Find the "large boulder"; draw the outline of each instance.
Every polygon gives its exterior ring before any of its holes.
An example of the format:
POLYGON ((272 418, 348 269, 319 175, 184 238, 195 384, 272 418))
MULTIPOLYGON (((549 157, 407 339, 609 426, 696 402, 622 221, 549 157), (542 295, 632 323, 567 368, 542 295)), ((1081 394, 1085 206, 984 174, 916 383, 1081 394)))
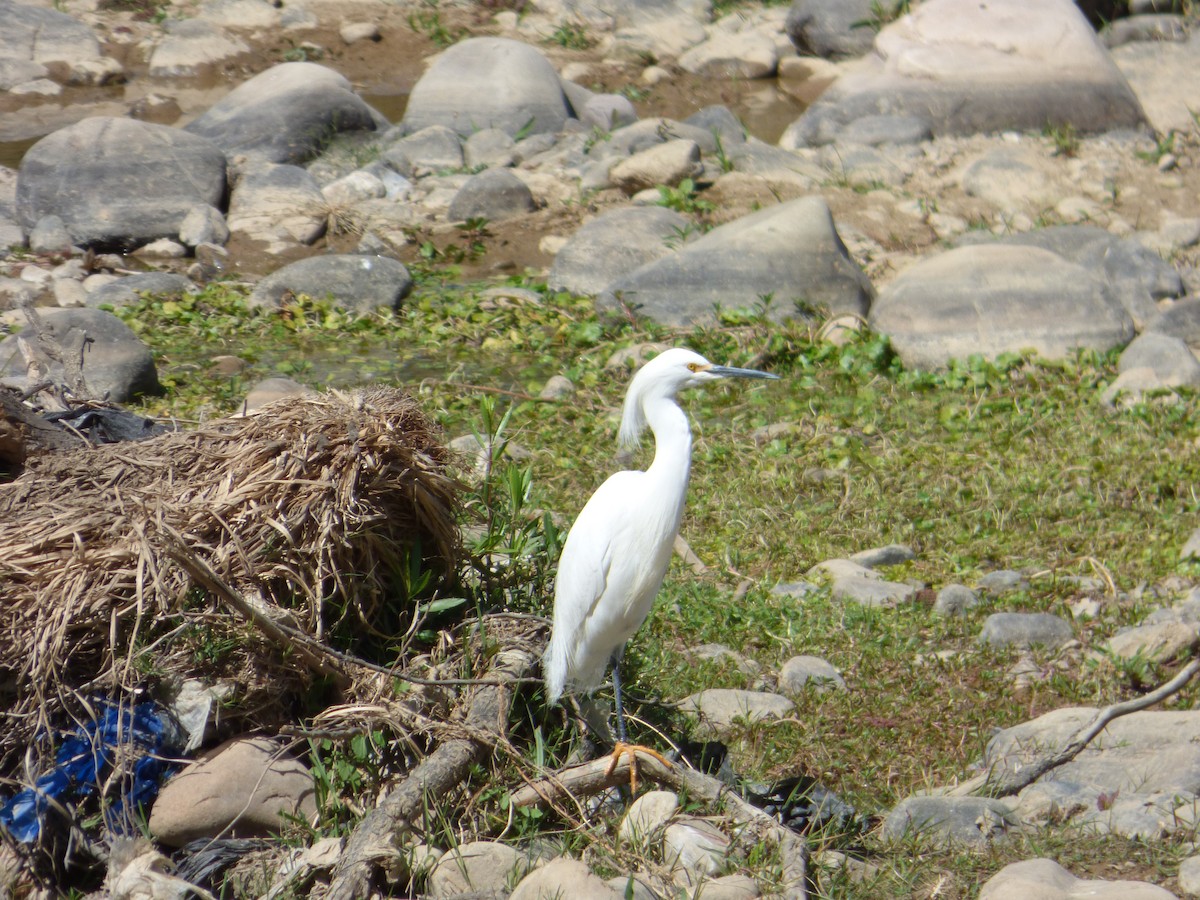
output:
POLYGON ((581 227, 558 252, 547 279, 548 286, 554 290, 564 290, 583 295, 596 295, 621 275, 668 255, 684 242, 689 230, 689 221, 678 212, 658 206, 617 208, 598 216, 581 227))
POLYGON ((805 197, 755 212, 719 227, 668 256, 649 263, 609 284, 597 299, 601 308, 629 307, 659 323, 675 326, 712 322, 716 308, 762 308, 772 320, 780 321, 823 308, 834 314, 866 315, 873 293, 869 280, 848 254, 822 197, 805 197))
POLYGON ((1083 133, 1146 125, 1146 118, 1138 99, 1073 0, 1007 0, 1003 3, 979 3, 974 0, 932 0, 882 29, 876 37, 874 53, 832 85, 781 137, 780 144, 792 148, 832 143, 847 124, 868 115, 913 115, 929 121, 934 134, 959 134, 1012 129, 1042 130, 1048 123, 1068 125, 1083 133))
POLYGON ((413 287, 413 280, 404 264, 390 258, 351 254, 328 254, 304 259, 287 265, 261 280, 248 299, 249 306, 279 308, 287 294, 304 294, 317 299, 331 298, 338 305, 364 315, 380 309, 396 309, 413 287))
POLYGON ((39 64, 58 62, 74 63, 80 60, 100 57, 102 53, 100 42, 88 26, 64 13, 10 0, 0 0, 0 60, 19 60, 39 64))
POLYGON ((1104 351, 1126 344, 1134 335, 1134 323, 1103 275, 1035 246, 986 245, 957 248, 914 265, 881 289, 870 314, 871 329, 886 334, 905 365, 917 368, 940 368, 954 358, 964 359, 976 353, 991 359, 1002 353, 1031 350, 1048 359, 1061 359, 1080 347, 1104 351))
POLYGON ((872 49, 875 32, 862 24, 869 21, 879 7, 878 0, 794 0, 786 19, 785 31, 799 54, 834 59, 861 56, 872 49))
POLYGON ((163 237, 177 237, 183 217, 197 204, 221 205, 226 191, 226 160, 219 148, 204 138, 173 128, 127 118, 93 117, 56 131, 34 144, 25 155, 18 172, 16 210, 20 223, 29 230, 44 216, 59 216, 77 245, 132 247, 163 237))
POLYGON ((381 130, 388 126, 386 120, 355 93, 350 82, 334 70, 309 62, 292 62, 278 65, 261 73, 238 87, 185 127, 187 131, 208 138, 230 156, 244 155, 259 160, 278 163, 300 163, 315 157, 338 133, 381 130))
POLYGON ((497 128, 511 135, 559 131, 572 114, 559 77, 553 66, 539 50, 521 42, 499 37, 481 37, 464 40, 443 52, 414 86, 409 99, 403 122, 408 131, 416 131, 432 125, 444 125, 465 136, 485 128, 497 128))

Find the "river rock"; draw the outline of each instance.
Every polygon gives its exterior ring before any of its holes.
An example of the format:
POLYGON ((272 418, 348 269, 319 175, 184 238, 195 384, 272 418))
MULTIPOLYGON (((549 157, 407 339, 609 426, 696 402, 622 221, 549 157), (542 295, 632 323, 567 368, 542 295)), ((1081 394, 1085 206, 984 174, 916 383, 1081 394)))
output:
POLYGON ((226 166, 223 154, 211 142, 180 130, 127 118, 91 117, 52 133, 32 146, 22 160, 17 179, 16 210, 19 221, 28 229, 44 216, 58 215, 77 245, 131 247, 163 237, 177 237, 183 219, 195 204, 220 205, 226 189, 226 166))
POLYGON ((675 139, 653 146, 634 154, 618 163, 610 170, 609 177, 613 185, 630 195, 658 185, 676 187, 683 179, 696 177, 701 172, 700 151, 695 142, 685 139, 675 139))
POLYGON ((1176 895, 1150 883, 1123 880, 1109 881, 1077 878, 1055 861, 1043 858, 1010 863, 984 884, 979 895, 979 900, 1080 900, 1174 900, 1176 895))
POLYGON ((1133 338, 1134 323, 1104 277, 1044 249, 1006 245, 959 247, 916 263, 883 287, 871 310, 870 327, 888 336, 906 367, 940 369, 953 358, 964 359, 976 353, 991 359, 1002 353, 1032 350, 1049 359, 1062 359, 1081 347, 1104 352, 1133 338))
POLYGON ((644 793, 635 799, 622 819, 618 832, 619 839, 645 849, 658 841, 663 830, 679 808, 679 798, 674 792, 663 790, 652 790, 644 793))
POLYGON ((762 31, 749 30, 729 33, 719 31, 702 43, 690 49, 679 57, 678 65, 687 72, 712 78, 741 79, 769 78, 775 75, 778 65, 778 53, 776 42, 762 31))
POLYGON ((912 585, 884 580, 875 574, 870 577, 855 575, 845 575, 834 578, 831 587, 831 593, 834 599, 856 603, 866 607, 891 608, 909 600, 916 592, 916 588, 912 585))
POLYGON ((302 294, 318 299, 330 298, 338 305, 361 315, 366 315, 380 309, 397 309, 413 287, 413 280, 404 264, 387 257, 340 254, 326 254, 297 261, 279 269, 259 282, 247 300, 251 307, 279 308, 287 294, 302 294))
POLYGON ((860 24, 869 21, 876 12, 875 0, 794 0, 786 18, 785 31, 799 54, 834 59, 863 56, 871 50, 874 42, 875 31, 860 24))
POLYGON ((847 124, 866 115, 889 114, 915 115, 930 121, 934 135, 965 134, 1005 129, 1040 130, 1048 123, 1070 123, 1079 133, 1141 127, 1147 121, 1137 97, 1076 5, 1070 0, 1014 0, 1001 4, 982 4, 967 0, 931 0, 879 30, 872 52, 851 72, 838 79, 780 138, 781 146, 792 148, 830 143, 847 124))
POLYGON ((473 892, 485 896, 499 895, 525 875, 529 868, 527 860, 512 846, 493 841, 473 841, 453 848, 442 855, 428 876, 428 892, 434 897, 452 897, 473 892))
POLYGON ((149 75, 154 78, 194 78, 210 74, 220 64, 250 52, 248 45, 210 22, 197 19, 173 19, 166 23, 164 35, 154 48, 149 61, 149 75))
POLYGON ((548 286, 554 290, 564 290, 583 295, 596 295, 623 273, 631 271, 671 253, 676 246, 684 241, 689 232, 689 221, 681 214, 661 206, 619 208, 600 214, 579 228, 558 253, 547 277, 548 286))
POLYGON ((832 664, 819 657, 802 655, 789 658, 781 668, 778 679, 780 689, 786 692, 795 694, 811 687, 819 694, 832 690, 846 690, 846 684, 842 676, 832 664))
POLYGON ((677 883, 685 885, 695 885, 717 873, 725 861, 731 845, 731 839, 710 822, 690 816, 680 818, 667 826, 663 836, 663 853, 664 863, 673 869, 673 876, 677 883))
POLYGON ((194 292, 198 289, 186 276, 165 272, 145 272, 122 277, 99 286, 87 292, 85 301, 87 306, 95 308, 103 306, 120 307, 139 302, 143 293, 158 295, 177 295, 194 292))
POLYGON ((959 844, 975 848, 981 848, 1008 835, 1020 823, 1008 805, 996 799, 972 797, 913 796, 901 801, 885 818, 882 831, 885 837, 895 840, 916 833, 940 843, 959 844))
POLYGON ((1136 626, 1118 631, 1106 644, 1107 650, 1114 658, 1128 660, 1140 658, 1159 664, 1170 663, 1188 654, 1200 641, 1200 630, 1195 623, 1168 621, 1136 626))
POLYGON ((388 126, 386 120, 355 93, 350 82, 334 70, 310 62, 288 62, 268 69, 240 85, 185 127, 186 131, 208 138, 231 158, 241 155, 260 161, 279 163, 300 163, 313 158, 337 135, 345 132, 381 130, 388 126))
POLYGON ((461 222, 479 218, 495 221, 511 218, 532 211, 535 207, 534 199, 529 188, 523 180, 506 168, 488 169, 471 177, 456 193, 447 211, 447 219, 452 222, 461 222))
MULTIPOLYGON (((152 394, 161 391, 151 351, 127 325, 110 312, 85 308, 39 310, 41 320, 48 334, 66 347, 71 332, 77 329, 93 340, 83 357, 82 372, 88 388, 96 397, 104 397, 118 403, 127 402, 140 394, 152 394)), ((27 388, 25 362, 17 347, 17 334, 0 339, 0 378, 6 383, 27 388)), ((64 383, 64 372, 61 362, 48 362, 48 378, 60 383, 64 383)))
POLYGON ((558 132, 572 115, 559 78, 552 64, 535 47, 506 38, 480 37, 461 41, 440 54, 413 88, 406 108, 403 125, 412 132, 431 125, 445 125, 464 137, 482 128, 498 128, 513 136, 521 133, 558 132))
POLYGON ((762 305, 764 295, 772 298, 764 313, 773 320, 780 321, 808 313, 815 306, 837 313, 866 314, 873 293, 869 280, 848 254, 822 197, 804 197, 755 212, 716 228, 672 254, 645 265, 609 284, 597 300, 601 309, 616 309, 623 303, 662 325, 681 326, 713 321, 715 307, 752 308, 762 305))
POLYGON ((1020 613, 1005 612, 992 614, 985 622, 979 638, 981 642, 999 647, 1040 645, 1051 648, 1056 648, 1074 639, 1074 634, 1070 624, 1060 617, 1046 613, 1020 613))
POLYGON ((516 159, 516 143, 510 135, 500 129, 488 128, 476 132, 467 137, 462 144, 463 162, 466 168, 473 170, 480 168, 505 167, 513 166, 516 159))
POLYGON ((625 893, 619 893, 590 871, 585 863, 566 857, 560 857, 533 871, 520 881, 508 900, 552 900, 569 897, 573 900, 621 900, 625 893))
POLYGON ((981 600, 976 592, 961 584, 951 584, 944 586, 938 593, 935 601, 934 612, 944 616, 961 616, 980 605, 981 600))
POLYGON ((774 720, 790 715, 794 708, 792 701, 780 695, 757 691, 734 689, 712 688, 691 695, 680 702, 679 707, 682 711, 696 715, 703 724, 719 734, 729 733, 739 721, 754 722, 774 720))
POLYGON ((420 129, 388 144, 380 157, 390 166, 407 178, 411 178, 447 170, 460 170, 464 165, 464 151, 462 139, 457 132, 447 126, 435 124, 420 129))
POLYGON ((87 25, 60 11, 7 0, 0 0, 0 62, 19 61, 27 63, 26 76, 41 77, 33 72, 47 73, 44 64, 58 62, 72 64, 81 60, 98 58, 103 55, 100 41, 87 25))
POLYGON ((203 755, 169 780, 162 788, 150 815, 149 829, 157 841, 177 848, 195 839, 222 837, 255 837, 277 834, 283 823, 282 815, 295 815, 308 818, 316 813, 315 789, 311 773, 301 762, 281 754, 278 744, 264 738, 232 740, 203 755))
POLYGON ((267 244, 271 253, 301 245, 311 244, 326 232, 329 206, 314 177, 303 168, 291 165, 261 164, 242 172, 231 193, 227 225, 231 234, 267 244))

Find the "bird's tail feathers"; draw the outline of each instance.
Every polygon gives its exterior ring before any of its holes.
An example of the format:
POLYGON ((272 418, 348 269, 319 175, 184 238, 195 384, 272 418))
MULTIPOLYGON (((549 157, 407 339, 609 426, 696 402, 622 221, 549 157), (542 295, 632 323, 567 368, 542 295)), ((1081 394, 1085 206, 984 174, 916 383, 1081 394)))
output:
POLYGON ((544 679, 546 688, 546 697, 548 704, 552 705, 558 701, 565 691, 567 670, 567 648, 561 641, 557 640, 557 635, 552 635, 551 641, 544 654, 542 662, 544 679))

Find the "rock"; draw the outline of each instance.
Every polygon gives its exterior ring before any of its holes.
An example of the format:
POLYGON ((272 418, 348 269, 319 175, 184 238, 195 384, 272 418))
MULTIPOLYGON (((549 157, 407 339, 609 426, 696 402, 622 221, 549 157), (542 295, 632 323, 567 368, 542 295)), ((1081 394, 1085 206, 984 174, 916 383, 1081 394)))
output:
POLYGON ((683 653, 687 658, 698 662, 707 661, 718 662, 729 661, 740 671, 750 674, 757 674, 761 668, 756 661, 734 651, 724 644, 716 643, 707 643, 687 648, 683 653))
POLYGON ((230 232, 223 213, 218 209, 208 204, 197 204, 187 211, 179 227, 179 241, 193 248, 201 244, 223 245, 229 240, 230 232))
POLYGON ((683 124, 702 129, 711 133, 720 140, 722 148, 727 150, 745 143, 747 139, 746 128, 728 107, 720 104, 704 107, 684 120, 683 124))
POLYGON ((590 871, 583 862, 565 857, 560 857, 535 870, 521 880, 511 894, 509 900, 554 900, 569 897, 573 900, 621 900, 625 893, 619 893, 590 871))
POLYGON ((612 889, 624 900, 660 900, 659 895, 650 886, 647 879, 632 875, 626 876, 616 876, 605 881, 606 885, 612 889))
POLYGON ((40 217, 33 226, 29 234, 28 243, 29 249, 36 253, 60 252, 71 249, 72 237, 61 217, 57 215, 51 214, 40 217))
POLYGON ((732 841, 712 824, 704 820, 692 817, 684 817, 667 826, 663 838, 664 847, 663 854, 664 863, 675 871, 674 875, 676 882, 686 885, 695 885, 717 873, 725 861, 732 841))
POLYGON ((1113 48, 1136 41, 1173 41, 1182 42, 1187 40, 1188 34, 1184 17, 1172 14, 1146 14, 1126 17, 1112 21, 1102 30, 1100 35, 1106 47, 1113 48))
POLYGON ((861 563, 847 559, 828 559, 820 562, 811 567, 806 574, 810 576, 823 575, 833 580, 841 578, 857 578, 882 580, 883 575, 861 563))
POLYGON ((458 222, 481 218, 490 221, 497 221, 514 217, 532 211, 535 205, 531 191, 521 179, 507 169, 490 169, 470 178, 455 195, 446 214, 449 221, 458 222))
POLYGON ((624 816, 619 827, 618 836, 620 840, 643 848, 651 846, 657 842, 663 830, 679 808, 679 798, 674 792, 662 790, 652 790, 644 793, 635 799, 624 816))
POLYGON ((341 210, 352 210, 355 205, 366 201, 386 197, 387 188, 381 179, 370 172, 359 169, 322 186, 321 193, 330 207, 341 210))
POLYGON ((283 822, 282 815, 312 816, 316 813, 315 791, 311 773, 303 763, 280 754, 280 749, 273 741, 262 738, 230 740, 197 759, 164 785, 150 815, 149 828, 157 841, 176 848, 198 838, 231 837, 256 837, 277 834, 283 822))
POLYGON ((679 707, 682 711, 696 715, 703 724, 719 734, 731 731, 740 720, 750 723, 773 720, 787 716, 794 710, 794 704, 790 700, 777 694, 746 690, 713 688, 689 696, 679 703, 679 707))
POLYGON ((154 48, 149 61, 148 74, 153 78, 193 78, 211 75, 218 65, 250 52, 249 46, 210 22, 198 19, 172 19, 164 26, 165 34, 154 48))
POLYGON ((638 118, 637 112, 628 98, 621 94, 603 93, 590 96, 585 102, 582 108, 577 110, 579 118, 583 123, 607 132, 636 122, 638 118))
POLYGON ((887 335, 906 366, 917 368, 941 368, 953 358, 964 359, 975 354, 993 359, 1000 354, 1031 349, 1046 359, 1062 359, 1081 347, 1102 352, 1127 343, 1134 334, 1133 320, 1115 297, 1106 279, 1049 251, 1028 247, 990 245, 957 248, 918 262, 883 287, 870 312, 871 329, 887 335))
POLYGON ((87 25, 60 11, 7 0, 0 1, 0 57, 30 62, 39 67, 47 63, 61 62, 72 63, 86 59, 93 59, 103 56, 99 40, 87 25))
POLYGON ((700 149, 694 142, 686 139, 677 139, 653 146, 636 153, 615 165, 609 172, 609 177, 613 185, 630 195, 658 185, 677 186, 683 179, 697 176, 700 171, 700 149))
POLYGON ((771 594, 775 596, 804 599, 803 598, 820 590, 818 586, 809 582, 781 582, 772 587, 771 594))
POLYGON ((516 143, 510 135, 500 129, 490 128, 475 132, 466 138, 462 145, 464 165, 469 169, 513 166, 516 158, 516 143))
POLYGON ((835 578, 831 586, 832 596, 837 599, 870 607, 892 608, 910 599, 916 592, 916 588, 911 585, 883 580, 878 577, 867 577, 848 575, 835 578))
POLYGON ((850 560, 868 568, 876 568, 880 566, 896 566, 915 559, 915 554, 911 547, 901 544, 894 544, 860 551, 851 555, 850 560))
POLYGON ((1088 880, 1077 878, 1053 860, 1041 858, 1012 863, 1006 866, 984 884, 979 895, 980 900, 1054 900, 1161 900, 1174 900, 1175 895, 1164 889, 1145 882, 1088 880))
POLYGON ((998 800, 973 797, 951 797, 913 796, 901 801, 887 816, 883 824, 883 836, 897 841, 914 832, 939 843, 960 844, 970 847, 982 847, 1008 836, 1010 831, 1019 824, 1008 805, 998 800))
POLYGON ((775 42, 764 32, 750 30, 730 33, 718 32, 702 43, 690 49, 679 57, 678 64, 685 71, 711 78, 742 79, 768 78, 775 75, 778 64, 778 53, 775 42))
POLYGON ((731 874, 703 881, 699 893, 706 900, 752 900, 762 895, 756 882, 748 876, 740 874, 731 874))
POLYGON ((86 305, 95 308, 102 306, 120 307, 140 302, 142 294, 165 295, 169 296, 195 292, 198 288, 185 276, 164 272, 145 272, 119 278, 86 293, 86 305))
POLYGON ((260 162, 281 163, 301 163, 314 157, 340 133, 359 131, 373 131, 387 127, 386 121, 356 94, 349 80, 333 70, 309 62, 287 62, 264 71, 237 87, 207 111, 184 127, 185 131, 208 138, 230 157, 241 155, 260 162))
POLYGON ((413 280, 406 267, 398 261, 385 257, 344 254, 327 254, 300 260, 279 269, 259 282, 246 302, 253 307, 280 308, 287 294, 304 294, 317 299, 331 298, 337 305, 361 315, 367 315, 379 309, 397 309, 413 287, 413 280))
POLYGON ((818 694, 834 689, 845 690, 846 684, 840 673, 827 661, 818 657, 801 655, 793 657, 786 661, 780 671, 779 678, 780 689, 789 693, 798 693, 812 686, 818 694))
POLYGON ((998 209, 1006 211, 1026 210, 1037 211, 1053 205, 1067 191, 1067 185, 1056 176, 1055 170, 1044 157, 1029 148, 1002 145, 993 148, 964 167, 960 177, 962 189, 967 196, 982 198, 998 209))
POLYGON ((329 206, 313 176, 299 166, 264 164, 257 165, 241 174, 231 194, 227 225, 232 235, 240 235, 247 239, 265 243, 269 252, 278 252, 314 242, 326 232, 329 206))
POLYGON ((1075 638, 1070 623, 1055 615, 1043 613, 994 613, 988 617, 984 624, 979 638, 981 642, 999 647, 1042 645, 1052 649, 1059 647, 1075 638))
POLYGON ((1028 589, 1028 583, 1021 572, 1013 570, 995 570, 985 574, 979 579, 978 586, 981 591, 996 596, 1014 591, 1024 590, 1028 589))
POLYGON ((958 584, 945 585, 938 593, 935 602, 934 611, 940 615, 949 616, 965 615, 969 611, 979 606, 981 601, 978 595, 968 587, 958 584))
POLYGON ((445 125, 464 137, 482 128, 497 128, 513 136, 523 133, 558 132, 571 115, 559 77, 550 62, 534 47, 504 37, 478 37, 460 41, 441 53, 412 89, 402 123, 412 132, 433 125, 445 125))
POLYGON ((206 140, 169 127, 129 119, 97 116, 63 128, 41 139, 27 151, 18 170, 16 204, 18 221, 30 228, 46 215, 58 215, 76 245, 129 248, 162 237, 177 237, 183 217, 197 204, 218 205, 224 198, 226 183, 225 160, 219 149, 206 140))
POLYGON ((799 54, 833 59, 862 56, 871 50, 876 32, 859 24, 870 20, 877 12, 871 0, 794 0, 786 18, 785 31, 799 54))
POLYGON ((433 897, 448 897, 475 892, 482 895, 500 894, 523 877, 529 869, 528 861, 512 846, 492 841, 474 841, 451 849, 441 856, 428 876, 428 888, 433 897))
POLYGON ((1001 5, 972 3, 967 0, 932 0, 882 28, 875 37, 874 50, 850 73, 842 76, 786 130, 779 143, 788 149, 832 142, 846 125, 869 114, 915 115, 929 120, 936 135, 965 134, 1005 129, 1040 130, 1048 122, 1067 123, 1084 133, 1143 126, 1147 120, 1137 98, 1072 0, 1014 0, 1001 5))
POLYGON ((601 214, 580 227, 558 253, 547 277, 547 285, 554 290, 563 290, 583 295, 596 295, 623 273, 632 271, 650 262, 667 256, 689 233, 690 223, 683 215, 664 207, 647 206, 618 208, 601 214))
POLYGON ((1180 622, 1161 622, 1123 629, 1113 636, 1106 644, 1107 651, 1119 659, 1130 660, 1139 657, 1155 663, 1164 664, 1172 662, 1183 657, 1200 642, 1200 628, 1196 624, 1180 622))
POLYGON ((1123 351, 1118 362, 1118 371, 1122 373, 1139 368, 1149 369, 1162 387, 1195 386, 1200 383, 1200 362, 1181 338, 1151 332, 1138 336, 1123 351))
POLYGON ((865 315, 873 292, 867 277, 850 257, 835 227, 828 207, 821 197, 806 197, 767 208, 718 227, 666 257, 647 264, 609 284, 596 301, 600 309, 616 309, 622 301, 661 325, 682 326, 714 321, 714 308, 754 308, 762 305, 764 295, 772 298, 764 313, 775 322, 807 314, 814 308, 865 315))
POLYGON ((910 115, 868 115, 854 120, 838 133, 838 144, 861 144, 870 146, 891 145, 911 145, 932 139, 932 125, 926 117, 910 115))
POLYGON ((1111 57, 1135 92, 1153 128, 1159 133, 1166 134, 1171 130, 1192 127, 1191 111, 1194 107, 1194 95, 1188 90, 1187 79, 1200 60, 1200 36, 1193 31, 1185 42, 1131 42, 1111 50, 1111 57))
POLYGON ((464 164, 464 151, 462 139, 454 130, 443 125, 430 125, 391 143, 382 155, 382 159, 406 177, 411 177, 448 170, 460 170, 464 164))
POLYGON ((312 390, 306 386, 287 378, 279 377, 271 377, 260 381, 252 387, 247 394, 243 404, 244 411, 250 413, 278 400, 310 394, 312 390))
POLYGON ((1179 888, 1185 896, 1192 897, 1200 896, 1200 855, 1194 855, 1186 858, 1180 863, 1177 876, 1177 881, 1179 888))
POLYGON ((548 379, 539 395, 539 399, 546 400, 564 400, 574 395, 576 389, 574 383, 564 376, 556 375, 548 379))
POLYGON ((378 24, 374 22, 351 22, 343 24, 339 30, 339 35, 344 43, 348 45, 364 41, 379 42, 382 36, 378 24))
MULTIPOLYGON (((45 309, 39 311, 42 322, 48 334, 68 349, 72 332, 81 332, 92 340, 83 356, 82 372, 88 388, 97 397, 104 397, 118 403, 124 403, 141 394, 153 394, 161 391, 151 351, 128 326, 110 312, 93 309, 45 309)), ((9 384, 25 385, 26 366, 17 346, 17 334, 0 339, 0 379, 9 384)), ((65 381, 62 363, 47 361, 48 377, 59 383, 65 381)))

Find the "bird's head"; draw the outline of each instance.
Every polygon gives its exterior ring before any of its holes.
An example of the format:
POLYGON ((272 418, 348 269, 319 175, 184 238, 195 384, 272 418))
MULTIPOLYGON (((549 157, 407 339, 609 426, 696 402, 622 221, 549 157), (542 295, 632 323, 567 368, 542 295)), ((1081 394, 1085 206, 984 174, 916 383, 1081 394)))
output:
POLYGON ((696 352, 685 348, 672 348, 662 353, 642 366, 631 381, 625 401, 619 438, 620 444, 626 447, 636 447, 647 423, 644 405, 647 400, 657 397, 674 398, 679 391, 689 388, 702 386, 724 378, 735 377, 776 380, 778 376, 758 370, 715 365, 696 352))

